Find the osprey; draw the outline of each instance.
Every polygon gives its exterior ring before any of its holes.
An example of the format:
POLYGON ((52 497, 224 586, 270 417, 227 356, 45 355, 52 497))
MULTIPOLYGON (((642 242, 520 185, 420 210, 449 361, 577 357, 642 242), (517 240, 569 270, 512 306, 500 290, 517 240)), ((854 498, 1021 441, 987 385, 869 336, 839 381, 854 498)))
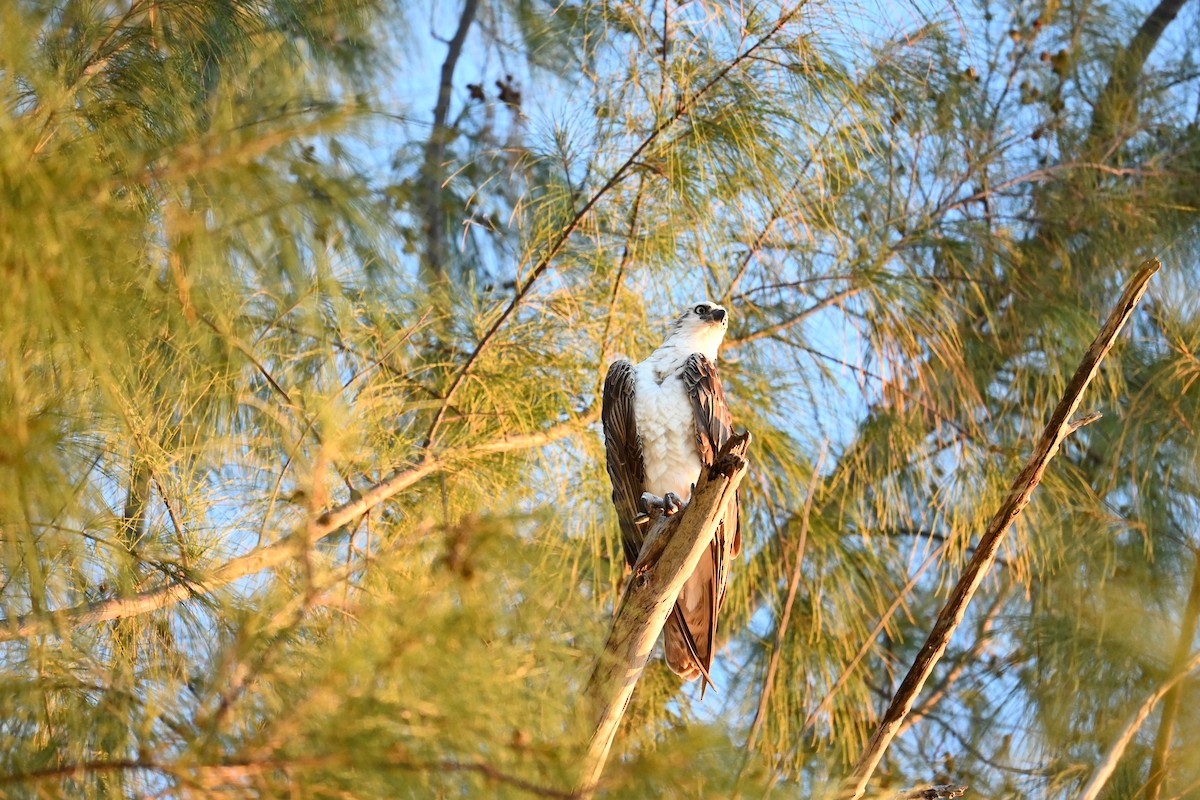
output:
MULTIPOLYGON (((714 364, 720 344, 728 328, 728 314, 722 306, 704 301, 688 308, 674 322, 664 343, 637 366, 619 359, 608 370, 603 390, 602 413, 607 463, 626 561, 632 569, 636 564, 650 521, 642 504, 643 492, 662 497, 665 510, 677 509, 679 499, 688 500, 703 467, 711 466, 717 453, 732 435, 732 421, 714 364)), ((707 686, 715 644, 717 616, 724 599, 731 559, 741 551, 739 504, 736 497, 717 527, 713 540, 684 585, 664 630, 664 657, 671 670, 689 682, 702 675, 707 686)))

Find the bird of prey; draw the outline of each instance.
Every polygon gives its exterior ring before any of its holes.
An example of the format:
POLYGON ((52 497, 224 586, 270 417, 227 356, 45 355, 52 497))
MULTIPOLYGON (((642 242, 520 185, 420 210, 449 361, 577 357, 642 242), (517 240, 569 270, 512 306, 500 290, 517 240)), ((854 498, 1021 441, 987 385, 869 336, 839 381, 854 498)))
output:
MULTIPOLYGON (((678 507, 678 500, 688 500, 703 467, 709 466, 732 433, 732 420, 715 366, 718 348, 728 328, 729 318, 725 308, 710 302, 692 304, 675 319, 665 341, 647 359, 635 365, 621 359, 609 366, 603 390, 602 415, 608 470, 621 531, 624 555, 631 568, 635 566, 650 523, 641 499, 645 492, 662 498, 667 511, 678 507)), ((741 550, 739 505, 736 497, 717 527, 714 539, 685 583, 664 630, 664 655, 669 668, 688 682, 702 676, 707 687, 716 638, 716 623, 726 590, 730 562, 741 550)))

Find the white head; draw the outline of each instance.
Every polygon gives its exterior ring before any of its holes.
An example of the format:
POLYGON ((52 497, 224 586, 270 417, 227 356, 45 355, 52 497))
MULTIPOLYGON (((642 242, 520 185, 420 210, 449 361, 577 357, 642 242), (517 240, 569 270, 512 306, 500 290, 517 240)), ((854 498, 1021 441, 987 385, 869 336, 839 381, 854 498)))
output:
POLYGON ((709 301, 699 301, 687 307, 673 323, 665 343, 690 352, 700 352, 711 360, 716 360, 718 348, 728 328, 729 316, 725 308, 709 301))

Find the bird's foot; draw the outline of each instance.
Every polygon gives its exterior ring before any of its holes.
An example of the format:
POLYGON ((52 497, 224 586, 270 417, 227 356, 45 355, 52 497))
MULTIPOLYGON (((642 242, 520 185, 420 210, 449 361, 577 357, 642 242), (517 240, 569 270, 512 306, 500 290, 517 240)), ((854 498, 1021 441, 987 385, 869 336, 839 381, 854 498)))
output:
POLYGON ((641 522, 646 518, 664 516, 673 516, 683 509, 683 502, 677 494, 668 491, 665 496, 660 497, 649 492, 644 492, 641 497, 641 504, 645 513, 635 518, 635 522, 641 522))
POLYGON ((649 492, 645 492, 641 495, 640 504, 644 514, 638 516, 648 518, 654 516, 658 516, 661 511, 663 504, 663 498, 649 492))
POLYGON ((687 506, 676 493, 670 492, 661 498, 648 492, 642 495, 640 502, 645 512, 635 519, 640 520, 644 519, 648 524, 638 557, 633 567, 633 579, 639 586, 647 579, 647 575, 660 558, 670 537, 664 534, 674 526, 666 522, 667 518, 675 516, 687 506))

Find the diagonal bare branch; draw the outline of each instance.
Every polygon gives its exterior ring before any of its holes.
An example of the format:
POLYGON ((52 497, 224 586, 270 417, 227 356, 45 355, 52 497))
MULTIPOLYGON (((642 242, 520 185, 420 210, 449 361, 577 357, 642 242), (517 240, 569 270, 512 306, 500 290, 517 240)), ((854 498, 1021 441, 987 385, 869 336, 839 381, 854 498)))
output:
POLYGON ((1071 420, 1081 402, 1083 394, 1146 290, 1150 279, 1161 265, 1155 258, 1142 264, 1087 351, 1048 422, 1027 463, 1015 480, 1000 508, 987 526, 972 557, 907 674, 897 690, 876 731, 843 788, 843 796, 855 800, 863 796, 868 782, 946 648, 952 635, 964 617, 968 605, 994 562, 1001 542, 1014 521, 1027 505, 1047 466, 1072 428, 1071 420))

